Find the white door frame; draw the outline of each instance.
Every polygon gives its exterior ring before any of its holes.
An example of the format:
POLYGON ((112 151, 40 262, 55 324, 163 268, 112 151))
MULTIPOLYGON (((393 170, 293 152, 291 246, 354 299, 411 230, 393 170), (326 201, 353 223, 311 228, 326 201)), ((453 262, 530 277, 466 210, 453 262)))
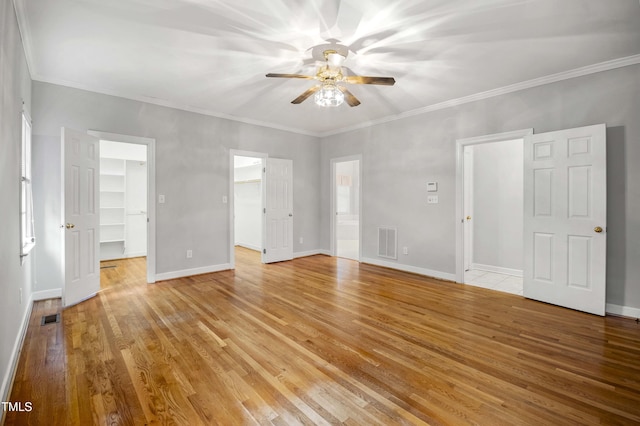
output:
POLYGON ((125 135, 101 131, 89 130, 87 133, 102 140, 126 143, 146 145, 147 149, 147 209, 148 214, 147 251, 147 283, 156 283, 156 184, 155 179, 156 175, 155 168, 155 139, 153 138, 125 135))
POLYGON ((359 246, 358 261, 360 261, 362 257, 362 232, 363 216, 362 203, 363 183, 362 179, 363 173, 363 163, 361 154, 334 158, 330 160, 330 235, 330 252, 333 257, 337 255, 336 233, 337 229, 336 222, 336 208, 335 201, 336 195, 335 186, 336 188, 335 172, 337 163, 359 160, 359 182, 360 186, 358 203, 359 205, 359 246))
MULTIPOLYGON (((229 197, 228 195, 229 205, 229 261, 230 269, 235 269, 235 221, 234 192, 235 188, 234 183, 234 177, 235 173, 234 168, 234 157, 237 156, 260 158, 262 159, 262 166, 265 167, 265 162, 268 157, 268 153, 241 150, 231 149, 229 159, 229 197)), ((261 246, 264 248, 264 223, 261 235, 262 242, 261 246)), ((261 196, 262 203, 262 207, 264 210, 265 204, 264 196, 261 196)))
POLYGON ((460 283, 464 283, 464 185, 463 177, 464 167, 464 147, 466 146, 494 142, 499 142, 517 139, 522 139, 534 133, 532 128, 506 132, 456 140, 456 214, 455 218, 456 222, 456 282, 460 283))

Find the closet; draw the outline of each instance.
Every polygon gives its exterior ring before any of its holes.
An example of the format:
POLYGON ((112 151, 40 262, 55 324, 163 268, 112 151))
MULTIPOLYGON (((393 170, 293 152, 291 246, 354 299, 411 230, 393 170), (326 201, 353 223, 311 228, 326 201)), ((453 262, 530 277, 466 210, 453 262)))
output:
POLYGON ((131 257, 146 256, 147 248, 147 181, 146 146, 142 145, 100 140, 100 260, 108 260, 131 257))

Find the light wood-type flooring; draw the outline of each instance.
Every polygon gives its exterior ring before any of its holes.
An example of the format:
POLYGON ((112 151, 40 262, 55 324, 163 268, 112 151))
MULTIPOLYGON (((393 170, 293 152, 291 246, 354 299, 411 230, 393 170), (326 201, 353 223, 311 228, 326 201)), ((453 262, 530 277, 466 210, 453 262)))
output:
POLYGON ((62 311, 62 323, 40 326, 40 316, 60 311, 59 300, 36 302, 24 345, 10 399, 32 403, 32 412, 7 412, 6 425, 175 424, 181 425, 324 424, 371 425, 416 424, 543 425, 640 424, 640 325, 633 320, 609 316, 603 318, 524 299, 519 296, 432 279, 341 259, 318 255, 270 265, 260 265, 258 253, 238 249, 237 269, 146 285, 144 258, 104 263, 102 271, 103 289, 97 297, 62 311))

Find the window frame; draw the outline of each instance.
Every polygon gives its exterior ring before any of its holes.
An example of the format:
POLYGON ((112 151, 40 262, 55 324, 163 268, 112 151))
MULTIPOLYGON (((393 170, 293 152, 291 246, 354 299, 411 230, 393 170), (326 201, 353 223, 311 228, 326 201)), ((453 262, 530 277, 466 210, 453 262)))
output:
POLYGON ((21 248, 20 253, 21 258, 27 256, 35 246, 36 242, 35 236, 34 217, 33 195, 32 182, 32 132, 31 121, 24 110, 21 115, 21 154, 20 177, 20 202, 19 206, 20 212, 20 244, 21 248))

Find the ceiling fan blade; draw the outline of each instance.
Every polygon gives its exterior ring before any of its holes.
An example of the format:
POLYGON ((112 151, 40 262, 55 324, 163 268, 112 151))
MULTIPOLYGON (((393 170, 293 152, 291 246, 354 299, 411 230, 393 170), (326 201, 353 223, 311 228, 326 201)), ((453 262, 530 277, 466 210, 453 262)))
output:
POLYGON ((314 76, 310 76, 298 74, 287 74, 273 73, 270 73, 266 74, 266 77, 288 78, 312 79, 316 78, 314 76))
POLYGON ((377 77, 355 76, 347 76, 343 78, 344 82, 355 84, 367 84, 386 85, 391 86, 395 84, 395 79, 392 77, 377 77))
POLYGON ((320 86, 314 86, 307 90, 291 102, 293 104, 299 104, 301 103, 313 94, 320 89, 320 86))
POLYGON ((338 87, 340 91, 344 93, 346 102, 352 107, 358 106, 361 102, 348 90, 344 87, 340 86, 336 86, 338 87))

